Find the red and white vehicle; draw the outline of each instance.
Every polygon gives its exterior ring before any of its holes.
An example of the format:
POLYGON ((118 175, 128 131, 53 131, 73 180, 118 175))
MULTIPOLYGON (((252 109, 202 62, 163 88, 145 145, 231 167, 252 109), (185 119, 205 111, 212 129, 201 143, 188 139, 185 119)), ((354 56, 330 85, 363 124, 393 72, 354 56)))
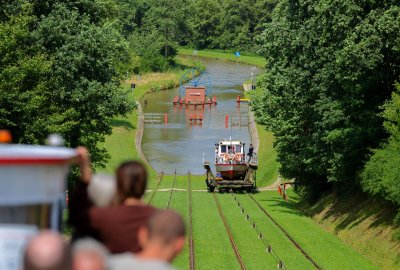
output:
POLYGON ((247 170, 247 166, 244 145, 245 147, 245 143, 237 140, 222 140, 216 144, 215 155, 215 164, 217 175, 217 177, 220 177, 225 180, 240 179, 244 178, 247 170))

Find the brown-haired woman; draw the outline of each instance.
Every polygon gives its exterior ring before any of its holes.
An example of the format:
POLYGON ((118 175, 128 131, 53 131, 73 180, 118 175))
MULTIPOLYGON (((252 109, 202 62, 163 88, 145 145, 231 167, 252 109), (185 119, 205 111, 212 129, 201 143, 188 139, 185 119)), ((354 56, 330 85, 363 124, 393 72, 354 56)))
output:
POLYGON ((138 229, 147 222, 156 209, 144 203, 142 199, 146 189, 147 183, 147 173, 146 169, 140 162, 134 161, 129 161, 121 164, 116 171, 117 188, 117 192, 115 205, 102 208, 93 207, 87 193, 87 188, 92 176, 89 155, 85 147, 79 147, 77 150, 80 160, 81 179, 70 200, 69 207, 69 222, 75 229, 73 240, 81 237, 90 236, 99 240, 109 249, 111 253, 134 252, 140 251, 137 236, 138 229))

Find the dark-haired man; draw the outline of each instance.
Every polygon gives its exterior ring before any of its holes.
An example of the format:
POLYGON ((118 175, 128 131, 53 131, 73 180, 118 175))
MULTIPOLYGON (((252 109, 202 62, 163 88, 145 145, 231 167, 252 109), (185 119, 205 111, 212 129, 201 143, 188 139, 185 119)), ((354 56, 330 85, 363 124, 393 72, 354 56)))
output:
POLYGON ((248 162, 250 162, 253 156, 254 148, 252 144, 250 144, 250 145, 247 156, 248 156, 248 162))
POLYGON ((177 255, 181 252, 185 245, 185 226, 182 217, 174 211, 166 210, 159 210, 151 217, 145 226, 141 227, 138 233, 139 242, 143 249, 142 251, 135 255, 132 253, 121 254, 112 256, 110 260, 110 266, 111 270, 127 270, 132 269, 155 270, 172 270, 173 268, 170 264, 177 255))

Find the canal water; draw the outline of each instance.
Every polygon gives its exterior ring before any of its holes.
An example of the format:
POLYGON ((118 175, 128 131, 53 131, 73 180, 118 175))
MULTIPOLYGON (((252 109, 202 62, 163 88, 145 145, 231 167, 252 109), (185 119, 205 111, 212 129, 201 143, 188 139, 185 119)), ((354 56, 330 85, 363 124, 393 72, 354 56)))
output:
POLYGON ((174 97, 178 95, 179 88, 147 94, 145 97, 146 103, 142 105, 145 116, 145 123, 142 141, 142 151, 152 166, 156 171, 171 174, 176 170, 178 174, 184 174, 189 171, 194 174, 201 174, 205 172, 203 165, 203 158, 212 163, 214 159, 215 143, 222 139, 229 139, 240 140, 246 143, 246 152, 251 141, 248 126, 248 103, 241 103, 239 107, 236 100, 238 95, 243 96, 242 83, 251 77, 251 66, 232 62, 201 58, 211 81, 212 89, 212 95, 216 96, 218 104, 214 106, 198 106, 197 111, 193 108, 186 109, 186 107, 174 106, 172 102, 174 97), (191 124, 189 118, 191 114, 203 114, 203 124, 191 124), (225 121, 228 114, 228 122, 225 121))

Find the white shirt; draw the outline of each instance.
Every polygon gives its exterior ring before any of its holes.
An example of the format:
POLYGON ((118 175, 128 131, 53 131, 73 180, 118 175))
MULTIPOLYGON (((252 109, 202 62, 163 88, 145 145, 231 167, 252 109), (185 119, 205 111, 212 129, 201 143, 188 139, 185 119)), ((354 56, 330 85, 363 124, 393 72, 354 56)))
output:
POLYGON ((171 265, 165 262, 158 260, 153 260, 141 259, 131 253, 125 253, 121 254, 110 256, 109 263, 109 270, 133 270, 137 269, 150 270, 175 270, 171 265))

